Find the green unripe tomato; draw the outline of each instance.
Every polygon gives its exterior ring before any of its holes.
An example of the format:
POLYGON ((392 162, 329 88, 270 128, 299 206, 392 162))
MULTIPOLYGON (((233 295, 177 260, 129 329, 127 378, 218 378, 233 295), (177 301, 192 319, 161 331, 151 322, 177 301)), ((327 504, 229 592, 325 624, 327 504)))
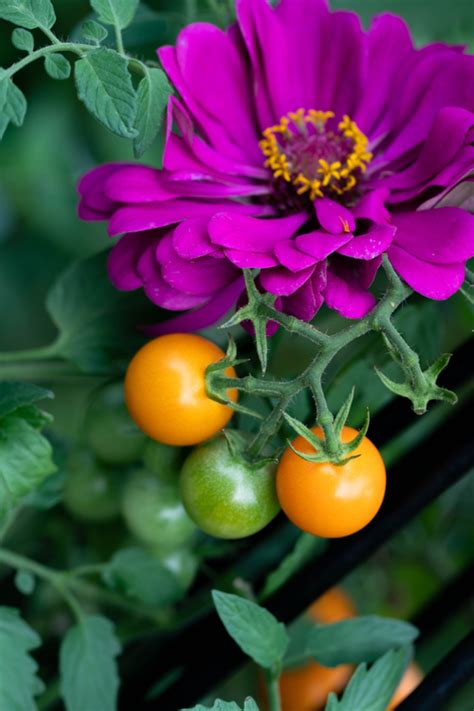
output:
POLYGON ((167 569, 174 574, 184 589, 187 590, 193 583, 197 573, 199 565, 199 558, 188 548, 180 548, 165 555, 159 554, 158 558, 167 569))
POLYGON ((63 493, 63 502, 66 507, 73 515, 90 522, 100 522, 112 519, 120 514, 120 498, 119 483, 113 474, 98 464, 93 455, 87 451, 77 451, 72 454, 66 464, 66 475, 63 493))
POLYGON ((224 436, 220 437, 202 445, 193 450, 186 460, 181 471, 180 486, 183 503, 188 513, 198 527, 207 533, 218 538, 235 539, 241 538, 254 534, 263 528, 273 519, 280 509, 275 489, 275 464, 267 463, 257 468, 252 468, 241 458, 232 453, 224 436))
POLYGON ((183 457, 183 449, 171 446, 152 440, 148 440, 143 455, 143 462, 147 470, 156 475, 159 480, 164 482, 177 483, 183 457))
POLYGON ((177 485, 162 482, 153 474, 146 470, 137 470, 131 474, 124 488, 122 504, 122 511, 129 529, 140 541, 147 544, 155 550, 165 552, 177 549, 189 542, 196 531, 196 527, 185 511, 182 503, 177 485))
POLYGON ((126 465, 136 462, 141 458, 145 444, 146 438, 131 419, 125 405, 122 383, 113 383, 101 388, 94 397, 87 411, 84 426, 85 440, 87 444, 101 461, 113 465, 126 465))

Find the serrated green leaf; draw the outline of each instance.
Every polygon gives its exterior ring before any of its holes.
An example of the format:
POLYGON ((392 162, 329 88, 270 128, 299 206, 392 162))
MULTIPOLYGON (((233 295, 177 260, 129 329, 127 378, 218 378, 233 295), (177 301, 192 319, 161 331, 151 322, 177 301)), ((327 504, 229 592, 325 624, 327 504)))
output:
POLYGON ((16 28, 12 34, 12 44, 18 49, 30 53, 34 48, 34 37, 32 33, 27 30, 20 28, 16 28))
POLYGON ((0 679, 0 708, 10 711, 33 711, 37 708, 34 699, 44 688, 36 674, 38 666, 29 653, 32 649, 37 648, 41 642, 40 638, 21 618, 18 610, 7 607, 0 607, 0 664, 1 668, 0 679))
POLYGON ((266 579, 260 595, 261 599, 266 598, 282 586, 309 558, 313 556, 318 549, 325 545, 323 540, 306 533, 302 533, 299 537, 292 551, 284 558, 276 569, 270 573, 266 579))
POLYGON ((134 154, 138 159, 153 143, 162 125, 164 112, 172 89, 163 71, 157 68, 145 68, 146 73, 139 85, 137 93, 137 112, 136 125, 137 135, 134 141, 134 154))
POLYGON ((354 711, 358 709, 366 711, 385 711, 402 677, 411 657, 412 651, 410 647, 397 650, 391 650, 378 660, 367 670, 366 664, 360 665, 353 675, 340 700, 331 695, 325 711, 354 711))
POLYGON ((123 29, 129 25, 132 21, 138 8, 139 0, 90 0, 92 7, 97 13, 100 21, 106 24, 113 25, 123 29))
POLYGON ((0 18, 27 29, 43 28, 50 29, 55 24, 56 18, 53 6, 50 0, 0 0, 0 18))
POLYGON ((0 422, 0 519, 17 504, 24 497, 33 490, 56 469, 55 465, 52 460, 52 447, 42 434, 25 420, 20 418, 14 414, 3 418, 0 422))
POLYGON ((19 417, 25 420, 33 427, 38 430, 42 429, 53 422, 54 418, 51 414, 44 411, 34 405, 28 405, 18 408, 15 412, 15 416, 19 417))
POLYGON ((114 555, 104 571, 102 576, 104 581, 108 586, 133 599, 149 606, 159 607, 171 604, 183 597, 184 591, 175 575, 158 560, 141 548, 128 548, 119 551, 114 555))
POLYGON ((244 711, 259 711, 259 709, 256 703, 253 698, 249 697, 245 700, 244 707, 244 711))
POLYGON ((26 595, 30 595, 34 591, 35 585, 35 579, 34 575, 30 572, 25 570, 20 570, 16 573, 14 581, 17 588, 22 594, 26 595))
POLYGON ((227 702, 219 699, 214 702, 213 707, 205 706, 198 704, 198 705, 188 709, 183 709, 180 711, 241 711, 241 708, 234 702, 227 702))
POLYGON ((100 44, 103 40, 107 38, 108 34, 108 30, 100 24, 92 20, 88 20, 82 24, 80 33, 83 38, 90 41, 100 44))
POLYGON ((153 312, 155 321, 160 313, 155 307, 151 309, 149 304, 142 294, 123 293, 115 289, 109 281, 107 271, 107 253, 100 253, 84 260, 77 261, 62 274, 49 293, 47 299, 47 310, 59 330, 59 336, 55 350, 56 354, 72 362, 85 372, 109 374, 114 363, 120 359, 128 360, 139 347, 144 343, 144 339, 137 329, 137 324, 146 322, 153 312))
POLYGON ((137 99, 128 68, 128 61, 115 51, 107 48, 100 48, 89 52, 87 56, 75 62, 75 77, 78 96, 92 114, 111 131, 122 137, 133 138, 138 134, 134 127, 137 110, 137 99))
POLYGON ((417 628, 406 622, 394 619, 375 616, 360 616, 341 621, 333 624, 313 626, 309 632, 304 651, 305 659, 314 658, 322 664, 331 667, 344 663, 358 664, 373 661, 389 650, 405 646, 413 642, 419 634, 417 628))
POLYGON ((0 418, 15 412, 18 408, 32 404, 40 400, 54 397, 52 392, 43 388, 30 383, 16 382, 12 380, 7 382, 0 382, 0 418))
POLYGON ((26 114, 27 106, 26 98, 23 93, 9 78, 4 77, 0 79, 0 120, 2 120, 3 132, 11 121, 17 127, 22 126, 26 114))
POLYGON ((261 666, 265 668, 270 668, 280 663, 284 655, 289 642, 288 636, 283 624, 279 623, 273 615, 265 609, 254 603, 234 595, 214 590, 212 594, 217 612, 227 631, 242 650, 261 666))
POLYGON ((100 616, 85 616, 79 624, 69 630, 61 644, 60 661, 61 693, 68 711, 94 711, 116 711, 119 680, 116 658, 120 651, 120 646, 112 624, 108 619, 100 616))
POLYGON ((71 74, 71 64, 64 56, 58 53, 59 54, 49 54, 45 59, 45 69, 50 77, 56 80, 64 80, 69 78, 71 74))

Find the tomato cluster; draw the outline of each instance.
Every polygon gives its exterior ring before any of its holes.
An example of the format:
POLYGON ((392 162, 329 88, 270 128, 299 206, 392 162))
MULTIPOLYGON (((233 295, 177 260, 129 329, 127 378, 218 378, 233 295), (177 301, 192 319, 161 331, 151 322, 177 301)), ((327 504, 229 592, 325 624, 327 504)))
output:
MULTIPOLYGON (((182 446, 199 445, 188 457, 183 466, 180 481, 181 497, 187 512, 200 529, 213 536, 224 538, 239 538, 253 534, 268 524, 281 507, 291 521, 301 529, 317 536, 338 537, 350 535, 368 524, 380 508, 385 492, 386 476, 383 461, 376 447, 365 437, 347 462, 340 467, 329 462, 312 463, 297 455, 293 449, 287 448, 278 465, 267 462, 260 466, 251 466, 243 455, 236 454, 220 433, 234 413, 231 407, 211 399, 206 392, 206 368, 225 357, 223 351, 205 338, 190 334, 171 334, 152 340, 137 353, 129 365, 125 381, 125 398, 130 415, 141 430, 153 439, 165 444, 182 446)), ((127 521, 134 506, 133 500, 144 501, 137 506, 146 510, 158 505, 158 497, 167 502, 169 494, 165 486, 147 484, 143 473, 138 473, 128 498, 127 521)), ((315 452, 303 437, 297 437, 292 446, 303 453, 315 452)), ((343 443, 351 440, 358 433, 349 427, 344 427, 340 436, 343 443)), ((161 530, 165 539, 167 527, 161 525, 157 516, 156 531, 161 530)), ((237 390, 229 390, 229 399, 237 401, 237 390)), ((321 438, 324 434, 318 427, 312 431, 321 438)), ((228 368, 226 374, 235 378, 234 369, 228 368)), ((185 535, 180 527, 178 538, 185 535)))

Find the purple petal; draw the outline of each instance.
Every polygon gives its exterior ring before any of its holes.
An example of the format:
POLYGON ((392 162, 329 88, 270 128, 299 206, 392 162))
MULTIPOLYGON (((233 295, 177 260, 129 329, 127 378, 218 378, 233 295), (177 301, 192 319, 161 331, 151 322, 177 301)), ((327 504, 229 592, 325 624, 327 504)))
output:
POLYGON ((315 268, 311 277, 293 294, 283 298, 283 311, 305 321, 311 321, 323 303, 324 299, 322 293, 327 285, 327 267, 326 262, 320 262, 315 268))
POLYGON ((83 176, 78 184, 78 189, 81 199, 78 209, 79 217, 85 220, 103 220, 108 219, 116 207, 116 203, 107 196, 105 192, 105 186, 107 179, 120 169, 127 164, 115 164, 111 163, 100 166, 90 171, 83 176))
POLYGON ((259 283, 264 290, 279 296, 288 296, 292 294, 304 284, 310 277, 314 271, 314 267, 309 268, 295 273, 289 271, 282 267, 275 268, 262 271, 259 275, 259 283))
POLYGON ((176 317, 165 322, 152 326, 143 327, 144 332, 151 337, 154 337, 170 333, 195 331, 206 328, 214 324, 232 308, 244 288, 244 282, 242 277, 240 277, 219 292, 218 298, 212 298, 198 309, 176 317))
POLYGON ((156 260, 155 254, 156 248, 152 246, 145 250, 138 264, 138 271, 143 282, 144 289, 147 296, 152 302, 167 310, 176 310, 180 311, 198 306, 205 300, 205 297, 182 292, 171 287, 163 278, 159 265, 156 260))
POLYGON ((290 238, 308 218, 305 212, 278 219, 259 219, 237 214, 230 215, 226 212, 214 215, 209 224, 209 231, 212 242, 225 247, 263 253, 272 251, 275 244, 279 241, 290 238))
POLYGON ((216 247, 211 243, 208 232, 208 220, 204 219, 190 219, 179 224, 175 229, 173 233, 173 245, 178 255, 184 259, 193 259, 209 255, 216 252, 216 247))
POLYGON ((375 297, 368 291, 362 288, 358 282, 357 275, 357 271, 349 266, 340 263, 329 265, 327 276, 327 284, 324 294, 325 301, 328 307, 338 312, 344 317, 352 319, 364 317, 376 304, 375 297))
POLYGON ((275 245, 275 254, 281 265, 294 272, 300 271, 315 264, 316 258, 305 253, 296 248, 294 239, 282 240, 275 245))
POLYGON ((423 261, 410 254, 396 245, 392 245, 388 253, 389 258, 394 268, 407 283, 417 292, 430 299, 439 300, 447 299, 459 290, 463 283, 465 275, 465 263, 434 264, 423 261))
POLYGON ((143 281, 137 269, 139 261, 144 251, 148 248, 156 245, 158 238, 152 234, 147 234, 143 233, 139 235, 129 234, 123 236, 114 246, 108 256, 108 271, 110 279, 115 287, 120 290, 126 291, 138 289, 143 286, 143 281))
POLYGON ((186 219, 205 217, 210 217, 214 214, 224 211, 247 214, 258 213, 260 208, 254 206, 230 202, 226 203, 222 202, 218 203, 209 201, 174 200, 161 203, 153 203, 124 207, 117 210, 112 217, 109 224, 109 234, 113 236, 125 232, 137 232, 175 224, 186 219))
POLYGON ((374 225, 364 234, 359 236, 355 236, 352 240, 337 250, 339 254, 349 257, 362 260, 370 260, 384 253, 388 248, 392 242, 397 228, 386 225, 374 225))
POLYGON ((405 213, 403 212, 394 214, 394 222, 397 228, 394 243, 420 260, 438 264, 453 264, 466 261, 474 255, 474 216, 459 208, 444 207, 437 209, 405 213))
POLYGON ((391 221, 391 216, 385 205, 390 193, 389 189, 381 188, 370 191, 364 195, 352 209, 353 216, 357 219, 368 219, 378 224, 384 224, 391 221))
POLYGON ((278 266, 279 262, 272 255, 247 251, 226 249, 225 252, 225 256, 236 266, 243 269, 248 268, 268 268, 278 266))
POLYGON ((317 261, 321 261, 344 245, 353 239, 352 233, 343 233, 338 235, 334 235, 320 230, 315 231, 297 236, 295 242, 298 249, 311 256, 317 261))
POLYGON ((138 203, 151 202, 171 199, 175 197, 172 192, 168 191, 164 185, 166 182, 163 172, 147 166, 137 165, 126 165, 115 170, 106 180, 104 190, 108 197, 115 202, 128 203, 138 203))
POLYGON ((351 212, 343 206, 328 198, 323 198, 315 200, 314 205, 318 220, 323 229, 332 234, 351 233, 355 228, 355 221, 351 212))

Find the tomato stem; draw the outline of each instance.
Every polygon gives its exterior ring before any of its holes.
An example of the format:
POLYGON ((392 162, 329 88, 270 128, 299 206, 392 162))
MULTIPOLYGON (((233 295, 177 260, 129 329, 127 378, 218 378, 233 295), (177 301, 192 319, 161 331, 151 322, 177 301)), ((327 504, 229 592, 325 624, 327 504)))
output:
POLYGON ((265 677, 268 695, 269 707, 269 711, 281 711, 281 704, 279 682, 279 672, 275 670, 271 669, 269 670, 265 670, 265 677))

